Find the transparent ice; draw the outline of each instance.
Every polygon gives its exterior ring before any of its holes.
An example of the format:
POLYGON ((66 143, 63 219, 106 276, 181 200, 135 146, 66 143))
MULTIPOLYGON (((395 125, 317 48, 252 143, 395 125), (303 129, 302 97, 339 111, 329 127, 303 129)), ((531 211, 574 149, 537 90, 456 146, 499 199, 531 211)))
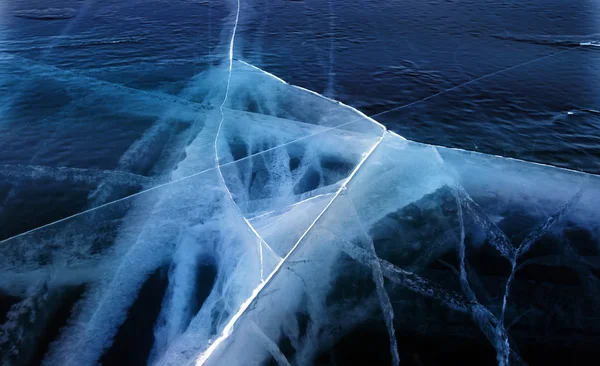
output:
MULTIPOLYGON (((334 364, 336 355, 329 350, 350 333, 367 326, 386 335, 382 348, 392 364, 403 364, 399 334, 409 329, 415 334, 442 335, 481 340, 494 349, 498 365, 527 364, 523 351, 541 333, 545 342, 597 341, 600 328, 600 180, 598 176, 500 157, 407 141, 353 108, 288 83, 248 63, 233 59, 234 36, 230 38, 229 60, 190 79, 178 96, 133 89, 8 55, 0 56, 3 69, 13 71, 2 87, 10 88, 23 82, 52 81, 78 97, 57 111, 49 107, 46 118, 75 129, 86 125, 89 114, 110 119, 142 117, 153 121, 137 141, 125 149, 116 169, 59 167, 32 164, 0 165, 0 180, 16 184, 35 181, 72 182, 95 187, 88 196, 86 211, 0 242, 0 295, 14 299, 0 328, 0 355, 3 364, 27 364, 41 341, 40 333, 58 313, 68 308, 68 319, 43 356, 44 365, 93 365, 107 361, 108 351, 118 343, 123 324, 155 307, 147 363, 153 365, 285 365, 334 364), (149 174, 139 173, 147 156, 156 157, 149 174), (159 299, 141 295, 155 291, 159 299)), ((7 97, 0 112, 9 114, 21 107, 7 97)))
MULTIPOLYGON (((100 180, 101 184, 89 202, 95 202, 88 211, 4 241, 0 255, 0 290, 21 300, 12 305, 1 328, 0 344, 4 362, 17 361, 38 341, 32 329, 43 327, 73 291, 81 291, 68 322, 43 358, 46 364, 85 365, 98 363, 111 344, 145 282, 163 268, 169 277, 154 328, 149 364, 261 364, 273 359, 279 364, 311 364, 318 355, 363 322, 385 329, 393 363, 402 362, 397 352, 395 330, 419 321, 421 332, 476 332, 494 347, 499 364, 524 363, 519 354, 519 326, 544 327, 549 318, 583 335, 598 328, 598 210, 600 193, 598 177, 537 164, 410 142, 349 107, 286 83, 250 65, 233 60, 230 88, 221 119, 217 102, 224 97, 207 90, 204 102, 194 103, 128 90, 41 68, 43 75, 88 91, 86 104, 96 96, 113 101, 114 114, 127 105, 145 106, 133 110, 192 120, 184 156, 167 175, 148 180, 130 173, 18 166, 2 167, 0 173, 6 179, 100 180), (532 280, 553 283, 554 279, 545 277, 544 268, 567 270, 575 283, 554 284, 552 298, 532 280), (111 190, 130 185, 144 186, 141 192, 105 203, 111 190), (196 296, 206 280, 210 289, 200 305, 196 296), (590 233, 585 241, 572 239, 576 232, 590 233), (461 320, 446 323, 436 318, 461 320)), ((169 128, 169 122, 158 117, 156 123, 122 159, 123 164, 146 148, 157 131, 169 128)), ((227 75, 228 68, 216 68, 206 75, 205 86, 227 75)))

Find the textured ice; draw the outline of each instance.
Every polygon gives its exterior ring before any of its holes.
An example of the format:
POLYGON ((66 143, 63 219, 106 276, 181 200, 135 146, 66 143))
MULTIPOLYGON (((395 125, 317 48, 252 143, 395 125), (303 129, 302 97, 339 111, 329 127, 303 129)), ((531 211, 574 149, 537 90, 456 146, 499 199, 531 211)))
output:
POLYGON ((9 149, 19 135, 23 147, 0 164, 0 182, 11 187, 5 202, 22 187, 41 182, 87 193, 81 212, 0 241, 0 355, 2 364, 80 365, 142 363, 157 365, 346 364, 363 351, 377 364, 432 363, 440 360, 414 360, 413 339, 430 337, 439 340, 432 349, 478 347, 498 365, 528 364, 532 349, 575 343, 596 346, 600 341, 600 219, 600 177, 533 163, 413 142, 402 138, 353 108, 286 82, 246 62, 234 60, 231 37, 228 62, 210 68, 186 81, 177 96, 125 87, 11 55, 0 56, 3 75, 0 114, 11 118, 13 125, 0 125, 0 142, 9 149), (111 167, 78 159, 109 148, 96 140, 112 141, 111 149, 122 152, 111 167), (54 133, 41 143, 28 125, 33 115, 42 117, 38 125, 55 124, 54 133), (35 114, 18 101, 51 92, 55 98, 45 104, 42 97, 35 114), (125 130, 136 138, 119 140, 116 129, 125 130), (93 130, 99 120, 107 121, 101 131, 93 130), (59 141, 78 148, 63 149, 59 141))
MULTIPOLYGON (((285 348, 285 363, 310 364, 323 359, 342 338, 367 324, 384 332, 393 324, 389 341, 393 344, 390 362, 397 363, 396 349, 403 346, 393 335, 414 327, 424 334, 447 332, 459 338, 479 337, 487 339, 496 352, 498 365, 525 363, 517 350, 533 342, 531 334, 546 328, 551 318, 570 332, 592 336, 597 320, 598 280, 593 273, 597 269, 598 231, 598 214, 594 203, 600 199, 599 181, 597 177, 514 160, 409 142, 387 133, 382 142, 311 229, 280 271, 275 274, 238 321, 233 332, 201 360, 213 364, 261 364, 282 358, 264 338, 285 348), (560 281, 552 271, 558 268, 579 279, 572 283, 560 281), (588 238, 575 237, 574 232, 587 232, 588 238)), ((546 337, 560 339, 565 336, 553 329, 546 337)))
MULTIPOLYGON (((0 347, 4 363, 26 363, 40 340, 34 329, 44 329, 72 292, 79 292, 70 302, 73 309, 70 318, 44 356, 44 362, 79 365, 102 361, 126 319, 145 283, 163 268, 168 269, 168 279, 154 328, 154 341, 148 358, 150 363, 176 363, 194 360, 220 334, 242 305, 281 262, 381 137, 383 129, 355 111, 307 91, 289 85, 247 64, 235 61, 229 95, 223 109, 221 132, 213 146, 219 121, 216 103, 223 95, 201 87, 226 74, 227 69, 215 68, 200 85, 194 86, 194 96, 205 96, 198 102, 132 90, 40 65, 28 65, 31 79, 38 77, 54 80, 73 91, 80 88, 85 100, 77 99, 70 104, 110 102, 112 114, 124 113, 127 104, 139 105, 132 109, 152 116, 154 121, 135 143, 125 150, 114 171, 18 164, 7 164, 0 169, 3 178, 16 184, 38 179, 96 184, 87 211, 3 241, 0 256, 0 286, 3 296, 18 299, 8 310, 0 331, 0 347), (156 149, 157 140, 172 132, 174 119, 189 121, 184 157, 172 165, 171 173, 149 178, 134 173, 140 158, 156 149), (118 187, 143 186, 145 190, 123 198, 113 192, 118 187), (203 286, 210 288, 203 299, 198 298, 203 286), (214 146, 218 149, 219 161, 216 165, 214 146), (298 102, 305 108, 290 108, 298 102), (211 278, 197 277, 199 273, 211 278)), ((69 119, 77 115, 77 106, 49 111, 49 118, 69 119)), ((157 159, 169 165, 168 150, 181 147, 180 139, 174 139, 161 148, 168 156, 157 159)))
POLYGON ((352 108, 287 83, 246 63, 232 60, 232 69, 216 67, 190 83, 183 98, 137 91, 39 65, 28 65, 31 79, 43 77, 85 92, 85 100, 74 100, 65 108, 48 111, 48 118, 73 119, 78 105, 111 101, 111 113, 143 113, 154 118, 145 131, 123 154, 114 171, 10 163, 0 166, 1 178, 16 183, 42 179, 94 185, 87 211, 3 241, 0 256, 0 290, 3 298, 13 299, 0 328, 0 348, 4 364, 28 363, 45 335, 41 332, 58 313, 72 308, 67 320, 42 356, 44 364, 87 365, 110 361, 112 350, 122 346, 124 328, 144 308, 157 308, 155 315, 143 315, 152 335, 144 348, 131 347, 130 352, 141 352, 149 364, 166 365, 205 364, 210 365, 287 364, 344 361, 340 348, 344 338, 366 327, 385 335, 378 349, 387 363, 402 363, 405 336, 453 334, 458 343, 474 339, 490 344, 499 365, 527 363, 521 351, 532 344, 564 341, 565 330, 586 341, 597 342, 599 294, 598 272, 600 179, 595 176, 526 162, 406 141, 352 108), (140 159, 158 147, 162 150, 160 174, 136 172, 140 159), (164 141, 164 134, 173 134, 174 118, 187 126, 184 134, 164 141), (230 77, 229 94, 206 86, 230 77), (125 197, 118 191, 135 186, 143 190, 125 197), (533 335, 543 331, 546 338, 541 341, 533 335), (155 292, 153 301, 144 294, 155 292))

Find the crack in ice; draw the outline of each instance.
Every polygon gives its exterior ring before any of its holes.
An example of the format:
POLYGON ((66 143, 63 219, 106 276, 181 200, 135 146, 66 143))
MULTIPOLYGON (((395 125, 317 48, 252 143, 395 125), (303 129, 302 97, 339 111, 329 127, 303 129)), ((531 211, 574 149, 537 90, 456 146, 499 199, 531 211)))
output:
MULTIPOLYGON (((216 165, 215 167, 205 169, 201 171, 154 186, 130 195, 100 205, 80 212, 52 222, 13 236, 9 238, 0 241, 2 243, 10 240, 53 225, 102 208, 154 190, 192 178, 216 169, 217 169, 216 165)), ((225 163, 219 165, 219 167, 224 167, 259 156, 266 153, 289 145, 315 136, 330 131, 335 130, 350 124, 358 122, 358 121, 352 121, 328 128, 309 135, 298 138, 293 140, 253 154, 244 157, 237 160, 225 163)), ((317 198, 319 195, 312 198, 317 198)))
POLYGON ((342 251, 358 262, 363 264, 371 268, 377 264, 380 268, 383 275, 391 281, 407 288, 412 291, 424 296, 436 299, 449 308, 463 312, 468 312, 472 305, 463 295, 456 293, 420 276, 420 275, 402 269, 393 264, 370 253, 364 249, 357 246, 353 243, 346 240, 341 239, 342 251))
POLYGON ((210 107, 169 94, 163 93, 157 93, 140 89, 133 88, 122 84, 114 83, 82 74, 76 72, 40 62, 18 55, 9 55, 12 57, 20 59, 30 63, 63 73, 71 75, 76 79, 81 79, 84 81, 91 81, 99 84, 103 86, 107 86, 132 94, 139 94, 150 97, 153 100, 164 103, 198 108, 200 110, 207 110, 211 109, 210 107))
POLYGON ((275 360, 279 366, 291 366, 290 362, 288 361, 286 357, 276 344, 266 335, 264 333, 257 324, 251 321, 250 324, 252 330, 258 337, 260 341, 265 348, 272 356, 275 360))
POLYGON ((483 210, 468 194, 461 185, 456 187, 455 186, 457 198, 462 205, 473 215, 474 221, 480 225, 485 230, 487 235, 489 235, 490 244, 495 247, 502 256, 510 261, 514 257, 516 249, 510 240, 506 235, 489 217, 483 210))
POLYGON ((262 243, 260 239, 257 242, 259 254, 260 262, 260 278, 261 282, 264 281, 264 275, 263 256, 262 243))
POLYGON ((351 181, 361 167, 383 140, 384 134, 378 140, 364 156, 349 176, 338 190, 332 199, 313 221, 300 237, 291 249, 281 261, 277 265, 274 270, 270 273, 266 280, 261 282, 254 290, 251 295, 240 307, 237 312, 230 320, 224 328, 220 335, 198 358, 195 364, 199 366, 203 365, 210 357, 220 344, 228 338, 232 334, 233 328, 241 316, 242 316, 264 288, 279 271, 288 258, 294 253, 300 244, 333 203, 346 188, 347 184, 351 181))
POLYGON ((272 251, 272 249, 260 235, 242 212, 238 205, 236 203, 231 192, 228 187, 219 164, 218 143, 219 136, 225 119, 224 112, 224 107, 227 101, 229 92, 232 73, 233 61, 233 49, 239 20, 240 8, 240 0, 238 0, 234 26, 231 39, 230 39, 228 59, 229 64, 226 88, 224 97, 219 109, 221 116, 214 142, 215 160, 215 165, 224 188, 231 201, 251 231, 259 240, 259 249, 261 273, 260 278, 261 282, 263 282, 263 265, 262 248, 261 243, 263 243, 272 251))
POLYGON ((466 261, 465 257, 466 252, 464 220, 460 194, 457 189, 454 190, 457 207, 457 213, 459 221, 460 229, 459 258, 459 272, 460 284, 463 292, 469 301, 474 304, 472 311, 473 319, 492 344, 497 353, 497 359, 500 366, 509 365, 510 346, 507 334, 502 321, 498 321, 492 313, 478 301, 475 293, 470 286, 465 267, 466 261))
MULTIPOLYGON (((398 352, 397 341, 395 334, 394 323, 394 313, 387 290, 385 288, 384 279, 379 261, 375 260, 371 266, 373 279, 376 285, 376 290, 379 300, 382 313, 384 317, 390 340, 390 352, 392 356, 392 365, 400 365, 400 357, 398 352)), ((369 249, 376 258, 378 258, 373 241, 365 229, 356 210, 356 207, 351 197, 347 196, 351 207, 361 229, 369 243, 369 249)))
POLYGON ((425 101, 438 96, 465 86, 511 70, 546 59, 561 54, 574 50, 579 49, 585 45, 580 45, 580 46, 557 52, 534 59, 515 65, 490 73, 476 78, 447 89, 443 90, 439 92, 428 96, 422 99, 400 106, 381 112, 371 115, 371 117, 375 117, 379 116, 402 109, 406 108, 425 101))
POLYGON ((505 321, 505 314, 507 306, 507 302, 510 292, 510 287, 515 275, 519 258, 528 251, 535 241, 545 234, 570 211, 573 205, 580 201, 584 191, 583 186, 573 197, 558 210, 554 213, 542 224, 533 229, 522 241, 516 251, 511 261, 511 272, 506 283, 500 319, 503 325, 505 321))
MULTIPOLYGON (((316 199, 320 198, 334 194, 334 192, 330 193, 325 193, 316 195, 294 203, 277 210, 268 211, 252 217, 248 219, 253 220, 273 214, 277 213, 281 213, 281 216, 283 216, 294 210, 298 206, 316 199)), ((271 225, 280 219, 280 218, 272 222, 264 227, 271 225)))

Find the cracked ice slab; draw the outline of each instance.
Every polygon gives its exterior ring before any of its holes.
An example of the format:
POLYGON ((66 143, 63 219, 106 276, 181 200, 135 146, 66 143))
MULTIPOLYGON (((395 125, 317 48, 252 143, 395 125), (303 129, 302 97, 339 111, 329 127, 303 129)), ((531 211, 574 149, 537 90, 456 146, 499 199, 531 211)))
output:
POLYGON ((282 125, 283 133, 273 128, 273 117, 256 115, 253 119, 240 118, 237 112, 238 118, 226 119, 223 135, 222 146, 230 157, 234 154, 241 158, 256 154, 247 158, 221 168, 224 179, 231 191, 236 202, 246 217, 273 210, 277 210, 315 195, 334 192, 360 161, 365 153, 377 142, 378 136, 336 129, 321 133, 321 128, 306 129, 306 124, 284 120, 275 122, 282 125), (271 128, 260 128, 266 125, 271 128), (302 140, 303 135, 309 137, 302 140))
POLYGON ((0 195, 4 208, 0 218, 3 222, 1 237, 5 238, 63 218, 68 215, 83 211, 162 183, 168 179, 189 139, 203 129, 210 108, 184 99, 159 93, 137 90, 12 56, 3 56, 0 62, 0 68, 5 72, 0 79, 0 87, 3 103, 1 113, 3 117, 0 126, 0 145, 4 147, 0 162, 2 166, 0 195), (9 212, 19 210, 19 202, 26 202, 26 210, 32 205, 37 213, 26 220, 9 212), (47 180, 53 180, 51 184, 32 184, 32 177, 47 180), (37 202, 25 197, 39 196, 37 202), (60 197, 69 197, 69 202, 63 202, 60 197))
POLYGON ((226 108, 247 111, 325 127, 380 136, 385 127, 357 110, 353 108, 309 90, 289 84, 273 75, 243 61, 233 61, 230 94, 225 105, 226 108))
MULTIPOLYGON (((113 179, 127 173, 157 178, 146 187, 185 177, 215 166, 204 156, 210 152, 209 141, 214 141, 217 131, 215 109, 224 91, 218 87, 225 77, 224 69, 217 67, 189 79, 177 96, 152 91, 138 90, 6 54, 1 65, 7 72, 0 82, 3 88, 10 89, 15 93, 2 93, 4 99, 3 112, 8 122, 0 126, 0 142, 10 153, 12 144, 19 144, 19 155, 5 154, 0 162, 12 165, 29 165, 55 167, 58 161, 67 168, 89 167, 90 157, 100 154, 103 162, 92 168, 108 171, 115 170, 124 172, 108 175, 90 189, 88 202, 80 210, 96 207, 132 193, 113 179), (39 93, 42 97, 52 92, 52 103, 39 105, 36 111, 37 124, 28 123, 34 116, 22 101, 33 98, 32 93, 39 93), (112 125, 98 130, 98 118, 112 125), (69 151, 62 148, 67 141, 71 144, 69 151), (112 163, 105 157, 115 157, 112 163), (106 140, 112 144, 102 144, 106 140)), ((354 136, 364 141, 381 133, 382 129, 371 123, 365 123, 365 118, 358 113, 331 100, 287 84, 256 68, 238 61, 233 61, 231 89, 224 109, 223 134, 219 140, 222 165, 251 154, 281 155, 279 147, 285 143, 295 164, 301 151, 315 135, 318 139, 332 132, 340 137, 340 143, 346 143, 354 136), (297 101, 307 108, 291 108, 297 101)), ((7 196, 7 208, 23 194, 20 180, 12 174, 9 182, 17 186, 7 196)), ((7 232, 4 237, 28 230, 48 222, 31 222, 26 227, 22 220, 21 224, 6 222, 16 230, 7 232)), ((71 192, 79 188, 72 185, 81 183, 80 175, 72 175, 73 179, 63 180, 59 188, 71 192)), ((45 217, 57 220, 64 217, 49 213, 45 217)), ((245 164, 256 166, 259 158, 245 164)), ((250 210, 263 209, 264 203, 250 210)), ((315 174, 332 176, 329 172, 315 174)))
MULTIPOLYGON (((225 314, 240 305, 237 300, 249 296, 248 291, 259 283, 259 262, 253 235, 241 224, 242 218, 227 200, 218 182, 215 169, 202 174, 155 189, 116 203, 107 205, 56 225, 4 242, 0 267, 2 274, 2 291, 25 297, 27 289, 42 280, 53 290, 82 282, 89 284, 72 316, 73 325, 65 328, 55 347, 51 348, 46 358, 50 364, 59 359, 62 364, 93 364, 103 355, 127 314, 127 310, 132 304, 140 287, 156 269, 171 262, 183 267, 183 259, 173 254, 182 246, 187 247, 189 253, 196 251, 198 255, 193 257, 191 265, 202 258, 214 258, 218 274, 215 289, 206 301, 202 311, 196 317, 196 323, 210 320, 210 314, 216 310, 225 314)), ((175 294, 179 287, 196 286, 192 278, 174 276, 172 286, 175 294)), ((180 306, 164 307, 166 311, 180 306)), ((222 314, 222 321, 227 322, 227 316, 222 314)), ((267 271, 271 268, 261 260, 267 271)), ((11 347, 11 343, 0 346, 11 347)))
MULTIPOLYGON (((105 205, 115 197, 100 184, 88 205, 96 208, 0 243, 0 292, 17 299, 0 330, 0 349, 6 362, 19 362, 18 356, 4 350, 35 346, 36 334, 28 346, 18 336, 45 327, 75 288, 80 288, 70 320, 46 356, 46 363, 95 364, 121 342, 132 312, 147 305, 146 290, 159 277, 157 315, 143 319, 155 335, 148 358, 150 364, 258 364, 270 362, 308 364, 322 356, 351 357, 357 349, 373 349, 390 364, 404 350, 407 335, 442 339, 452 348, 489 342, 492 362, 519 361, 514 350, 539 345, 531 335, 544 331, 544 342, 563 342, 577 338, 597 342, 599 291, 599 177, 542 165, 406 141, 354 109, 286 82, 244 62, 232 61, 228 96, 220 114, 216 107, 224 101, 224 83, 230 69, 218 66, 189 80, 179 96, 159 96, 37 64, 27 71, 24 67, 1 81, 5 87, 24 80, 46 79, 70 93, 60 104, 43 106, 45 119, 65 127, 78 117, 118 115, 127 120, 144 118, 143 128, 124 145, 114 173, 103 166, 97 176, 107 185, 161 177, 148 189, 105 205), (357 347, 343 346, 357 334, 368 343, 357 347), (529 249, 511 263, 523 241, 529 249), (222 179, 215 167, 215 139, 222 179), (28 316, 43 308, 38 317, 28 316)), ((90 177, 75 168, 48 167, 44 177, 81 181, 90 177)), ((3 93, 8 115, 19 110, 19 99, 3 93)), ((10 179, 38 177, 37 172, 21 174, 7 170, 10 179)), ((59 129, 54 138, 61 141, 75 131, 59 129)), ((20 110, 25 121, 28 110, 20 110)))
MULTIPOLYGON (((248 86, 232 88, 229 100, 239 109, 251 98, 254 110, 225 109, 220 146, 226 159, 221 164, 224 179, 235 200, 228 200, 215 168, 210 143, 216 136, 216 110, 205 109, 200 115, 189 114, 188 137, 167 142, 167 148, 184 157, 175 165, 161 164, 161 182, 144 190, 1 242, 0 268, 2 293, 22 299, 20 304, 38 300, 40 282, 49 294, 61 294, 71 287, 84 285, 81 296, 77 298, 69 321, 45 356, 46 363, 91 364, 101 361, 119 339, 121 328, 128 323, 129 309, 137 308, 138 297, 165 267, 174 271, 167 277, 158 318, 147 320, 154 323, 158 341, 152 347, 150 362, 180 364, 181 356, 191 363, 216 338, 256 287, 271 273, 340 192, 344 184, 377 144, 383 131, 378 125, 347 108, 320 96, 275 80, 276 85, 268 86, 275 79, 244 64, 239 76, 234 68, 232 80, 244 79, 247 85, 262 85, 257 95, 248 86), (259 242, 246 225, 244 215, 261 216, 266 242, 259 242), (294 98, 313 108, 310 112, 283 113, 294 98), (216 274, 211 285, 209 278, 189 275, 200 268, 213 268, 216 274), (204 285, 210 288, 200 303, 195 297, 204 285), (281 106, 271 100, 274 94, 282 95, 281 106), (268 244, 275 241, 275 252, 268 244), (239 155, 241 144, 246 154, 239 155), (193 129, 195 122, 202 128, 193 129), (245 125, 250 133, 243 134, 245 125)), ((99 109, 108 101, 112 110, 124 110, 126 101, 146 94, 112 94, 112 85, 90 82, 91 96, 65 104, 47 117, 62 120, 81 105, 99 109), (97 87, 108 99, 94 97, 97 87)), ((163 113, 159 107, 154 113, 154 99, 142 97, 140 102, 149 104, 144 114, 153 117, 150 126, 122 157, 119 167, 132 167, 130 157, 139 156, 137 152, 154 150, 154 138, 170 131, 170 109, 163 113)), ((1 349, 28 348, 18 342, 18 334, 42 328, 61 306, 64 296, 50 295, 44 316, 31 321, 23 319, 2 327, 1 349)), ((76 91, 89 81, 68 73, 58 72, 57 83, 73 83, 76 91)), ((5 362, 17 362, 19 357, 7 352, 5 362)), ((217 94, 205 97, 204 103, 212 106, 217 94)), ((105 185, 113 182, 112 173, 102 178, 105 185)), ((181 103, 167 105, 179 109, 181 103)))
MULTIPOLYGON (((420 328, 423 335, 442 337, 457 347, 484 339, 497 351, 488 355, 490 362, 518 364, 525 361, 514 350, 540 342, 522 329, 541 329, 547 320, 558 316, 560 325, 591 337, 598 328, 597 311, 585 302, 599 303, 598 281, 589 274, 597 269, 600 225, 599 214, 594 204, 600 197, 600 177, 511 159, 431 146, 406 141, 389 134, 371 155, 342 193, 308 232, 299 246, 243 312, 231 332, 206 360, 206 364, 265 364, 277 358, 272 348, 285 349, 284 355, 291 364, 309 364, 332 353, 338 358, 359 351, 343 346, 351 336, 356 337, 367 327, 369 334, 386 334, 389 320, 381 310, 389 308, 381 295, 382 286, 389 295, 396 336, 405 336, 420 328), (503 301, 502 294, 511 275, 511 263, 502 245, 511 245, 513 254, 522 239, 531 244, 531 250, 518 262, 521 279, 512 283, 506 306, 506 325, 500 323, 503 301), (580 278, 579 283, 565 284, 544 270, 544 263, 556 270, 558 266, 580 278), (463 247, 463 269, 468 289, 460 284, 458 252, 463 247), (383 286, 372 279, 376 262, 385 279, 383 286), (553 309, 570 303, 574 307, 559 315, 553 309), (257 326, 269 342, 254 337, 257 326), (508 328, 508 324, 523 322, 520 328, 508 328), (548 304, 551 288, 558 292, 548 304), (498 235, 508 242, 498 246, 498 235), (540 288, 531 284, 541 280, 544 286, 540 288), (566 257, 558 263, 559 252, 566 257), (571 296, 583 298, 572 303, 571 296), (350 214, 354 204, 357 215, 350 214), (506 337, 513 337, 509 346, 506 337)), ((389 350, 390 337, 362 337, 361 348, 377 349, 384 363, 391 363, 394 355, 389 350)), ((553 328, 548 338, 555 342, 565 338, 560 328, 553 328)), ((262 216, 255 220, 258 228, 262 216)))

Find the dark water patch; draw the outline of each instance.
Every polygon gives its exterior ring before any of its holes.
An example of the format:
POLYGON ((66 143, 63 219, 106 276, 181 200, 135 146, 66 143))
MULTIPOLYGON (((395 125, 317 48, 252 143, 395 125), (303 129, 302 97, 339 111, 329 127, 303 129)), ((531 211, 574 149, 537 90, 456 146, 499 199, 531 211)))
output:
POLYGON ((440 337, 397 332, 397 340, 401 363, 403 365, 419 366, 432 365, 496 365, 496 353, 491 345, 482 339, 476 340, 467 340, 453 337, 449 334, 444 337, 440 337))
POLYGON ((85 291, 85 285, 81 285, 61 290, 64 291, 61 297, 59 306, 51 317, 49 321, 41 332, 38 341, 37 346, 33 354, 29 363, 31 365, 40 365, 52 342, 56 340, 60 333, 60 330, 66 325, 68 320, 72 313, 73 308, 85 291))
POLYGON ((441 257, 446 253, 451 252, 450 256, 455 256, 458 237, 459 223, 457 217, 457 208, 456 201, 449 187, 442 187, 434 192, 426 195, 387 215, 372 226, 369 230, 369 234, 373 240, 376 253, 379 257, 399 266, 409 266, 429 261, 436 256, 441 257))
POLYGON ((48 349, 51 342, 57 338, 61 328, 66 325, 74 305, 81 296, 84 290, 84 285, 49 288, 46 284, 36 289, 30 288, 27 297, 14 304, 10 310, 10 322, 6 324, 3 330, 3 336, 0 342, 3 365, 36 365, 40 363, 48 349))
POLYGON ((196 314, 202 307, 202 306, 212 291, 218 272, 218 267, 213 259, 204 259, 198 266, 196 272, 196 280, 195 282, 196 286, 194 292, 194 300, 190 308, 192 316, 196 314))
POLYGON ((596 256, 600 256, 600 250, 598 234, 593 232, 593 228, 586 227, 570 221, 560 230, 564 239, 567 240, 568 244, 581 256, 588 256, 592 257, 596 256))
POLYGON ((126 320, 120 327, 115 337, 112 346, 101 356, 100 363, 104 365, 145 365, 150 354, 154 341, 154 335, 153 331, 155 323, 160 313, 162 301, 168 285, 168 266, 163 266, 155 271, 146 281, 142 287, 134 304, 130 308, 126 320))
POLYGON ((289 168, 290 172, 292 172, 299 168, 301 164, 301 159, 298 157, 291 157, 289 161, 289 168))
POLYGON ((524 34, 520 35, 512 34, 505 34, 503 35, 493 35, 492 37, 504 40, 508 40, 516 42, 521 42, 533 44, 554 46, 573 47, 578 47, 584 45, 592 45, 600 41, 600 34, 584 35, 546 35, 524 34))
POLYGON ((261 110, 257 102, 258 101, 252 100, 248 103, 246 110, 251 113, 260 113, 261 110))
POLYGON ((319 366, 332 365, 363 365, 367 364, 372 365, 388 365, 392 364, 392 359, 389 346, 390 339, 385 326, 378 325, 371 325, 367 323, 356 328, 342 338, 330 349, 324 351, 316 357, 314 364, 319 366))
POLYGON ((554 285, 558 284, 563 285, 577 286, 580 285, 580 280, 579 275, 576 270, 566 267, 559 267, 551 265, 545 265, 542 263, 538 264, 530 264, 521 268, 515 275, 515 281, 532 281, 538 283, 548 283, 554 285))
POLYGON ((298 312, 297 311, 296 316, 298 323, 299 335, 298 333, 299 338, 302 338, 307 334, 311 320, 310 314, 303 312, 298 312))
POLYGON ((534 227, 544 220, 533 216, 522 210, 513 210, 504 214, 502 220, 496 224, 506 235, 511 241, 513 243, 517 245, 530 233, 534 227))
MULTIPOLYGON (((474 244, 471 248, 467 247, 467 254, 466 258, 468 262, 479 275, 486 276, 494 276, 507 277, 510 273, 511 265, 509 260, 499 254, 498 250, 489 238, 486 238, 485 245, 478 248, 474 244)), ((466 239, 467 244, 468 246, 468 240, 466 239)))
POLYGON ((229 149, 234 161, 239 160, 248 156, 248 151, 249 151, 247 143, 242 139, 238 137, 231 138, 227 141, 229 149))
POLYGON ((332 184, 349 175, 352 170, 354 169, 355 165, 347 161, 342 160, 339 157, 329 156, 322 157, 320 162, 321 168, 324 172, 323 177, 323 184, 328 185, 332 184))
MULTIPOLYGON (((441 335, 434 335, 420 334, 400 329, 396 329, 397 348, 401 365, 417 366, 436 365, 475 365, 479 366, 490 365, 496 365, 496 352, 485 339, 475 339, 455 336, 451 334, 441 335)), ((392 365, 392 358, 390 348, 390 339, 387 330, 383 324, 372 322, 367 322, 356 328, 343 337, 330 349, 324 350, 315 360, 314 365, 392 365)))
POLYGON ((298 182, 294 188, 294 194, 298 195, 304 193, 314 190, 320 186, 321 179, 321 175, 313 168, 309 168, 303 175, 298 182))
POLYGON ((567 341, 566 343, 558 342, 550 344, 538 344, 532 343, 521 347, 522 358, 527 361, 529 365, 589 365, 595 362, 591 360, 597 360, 600 356, 600 350, 598 350, 597 343, 579 344, 567 341))
POLYGON ((74 8, 47 8, 45 9, 37 9, 15 10, 10 13, 14 16, 21 18, 39 20, 61 20, 73 18, 77 12, 74 8))
POLYGON ((586 224, 569 220, 561 225, 560 223, 549 232, 536 239, 528 251, 521 256, 520 261, 524 262, 532 259, 541 258, 548 256, 559 256, 568 260, 577 259, 579 262, 585 258, 593 258, 600 255, 598 232, 598 227, 590 227, 586 224))
POLYGON ((90 190, 84 187, 67 184, 50 180, 39 180, 35 182, 25 182, 15 187, 3 204, 3 209, 0 213, 0 240, 2 240, 53 222, 80 212, 85 208, 90 190))
POLYGON ((376 292, 376 286, 372 279, 372 274, 370 269, 365 266, 357 265, 356 261, 345 254, 335 264, 334 272, 339 274, 333 284, 332 288, 328 293, 324 303, 329 307, 334 307, 338 304, 343 304, 348 307, 357 306, 373 296, 376 292))
POLYGON ((6 321, 6 317, 9 311, 11 306, 17 303, 22 300, 18 297, 12 296, 8 294, 7 294, 0 290, 0 324, 2 324, 6 321))
MULTIPOLYGON (((289 337, 288 338, 283 332, 277 343, 277 347, 279 350, 285 357, 288 361, 293 359, 293 357, 296 352, 289 337)), ((271 357, 270 361, 265 364, 268 366, 277 366, 281 365, 274 359, 276 358, 271 357)))

